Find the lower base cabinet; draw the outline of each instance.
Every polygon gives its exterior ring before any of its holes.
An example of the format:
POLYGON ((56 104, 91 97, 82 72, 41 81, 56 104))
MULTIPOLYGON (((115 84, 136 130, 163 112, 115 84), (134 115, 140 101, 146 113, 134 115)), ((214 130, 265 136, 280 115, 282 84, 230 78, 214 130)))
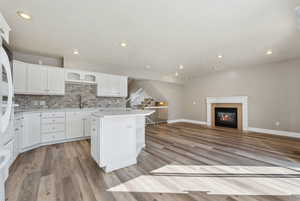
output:
POLYGON ((63 132, 59 133, 51 133, 43 134, 42 137, 42 141, 43 143, 54 142, 62 140, 66 139, 65 138, 65 133, 63 132))
POLYGON ((67 112, 66 115, 66 136, 68 139, 82 137, 91 136, 90 125, 90 118, 91 112, 67 112))
POLYGON ((4 145, 4 149, 10 150, 9 151, 10 155, 9 166, 12 164, 15 159, 14 149, 15 143, 14 139, 10 140, 7 144, 4 145))
POLYGON ((55 112, 33 113, 25 113, 16 117, 14 125, 14 134, 15 136, 13 148, 14 155, 18 155, 18 153, 26 151, 44 144, 48 144, 62 142, 84 137, 90 137, 91 133, 91 120, 90 118, 92 111, 81 111, 77 112, 55 112))
POLYGON ((23 128, 23 132, 21 138, 21 148, 24 149, 37 145, 40 143, 41 143, 41 114, 39 113, 31 113, 27 114, 24 114, 23 117, 24 117, 23 122, 24 123, 23 128))

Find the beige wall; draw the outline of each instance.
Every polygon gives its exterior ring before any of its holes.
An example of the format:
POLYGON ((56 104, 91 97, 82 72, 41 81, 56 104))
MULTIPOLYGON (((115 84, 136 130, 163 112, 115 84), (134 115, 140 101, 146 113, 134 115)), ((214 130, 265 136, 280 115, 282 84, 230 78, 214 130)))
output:
POLYGON ((223 96, 248 96, 249 108, 249 126, 259 128, 280 130, 300 132, 300 59, 293 61, 271 64, 259 65, 255 67, 249 67, 241 69, 235 69, 225 72, 215 72, 187 82, 184 87, 184 113, 183 117, 187 119, 202 121, 206 121, 206 97, 223 96), (276 127, 276 121, 280 121, 280 126, 276 127), (192 104, 194 100, 197 104, 192 104))
POLYGON ((134 91, 139 88, 143 88, 149 96, 153 97, 155 100, 160 101, 167 101, 169 105, 168 118, 170 120, 172 120, 182 118, 183 114, 183 101, 182 97, 183 93, 183 85, 158 81, 144 80, 134 80, 130 83, 129 88, 129 93, 134 91))

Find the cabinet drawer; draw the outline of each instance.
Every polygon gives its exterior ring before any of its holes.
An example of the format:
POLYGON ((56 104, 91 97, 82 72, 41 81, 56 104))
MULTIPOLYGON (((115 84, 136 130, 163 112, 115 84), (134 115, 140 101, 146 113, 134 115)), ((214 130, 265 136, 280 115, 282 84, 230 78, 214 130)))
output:
POLYGON ((65 113, 63 112, 52 112, 48 113, 42 113, 42 117, 43 119, 52 118, 65 118, 65 113))
POLYGON ((57 132, 64 132, 65 128, 65 124, 43 124, 42 127, 42 133, 46 133, 57 132))
POLYGON ((45 124, 64 124, 65 122, 65 118, 44 118, 43 120, 42 118, 42 122, 43 126, 45 124))
POLYGON ((48 142, 61 140, 65 139, 65 133, 63 132, 59 132, 57 133, 53 133, 42 135, 42 142, 48 142))

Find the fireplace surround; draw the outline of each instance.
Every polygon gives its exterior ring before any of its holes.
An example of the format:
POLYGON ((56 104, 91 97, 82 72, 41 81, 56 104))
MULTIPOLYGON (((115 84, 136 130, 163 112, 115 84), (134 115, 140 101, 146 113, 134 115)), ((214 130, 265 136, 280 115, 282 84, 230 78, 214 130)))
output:
POLYGON ((248 97, 246 96, 234 96, 232 97, 208 97, 206 98, 207 106, 207 126, 212 127, 216 127, 215 122, 215 107, 237 108, 237 129, 245 131, 248 130, 248 97))

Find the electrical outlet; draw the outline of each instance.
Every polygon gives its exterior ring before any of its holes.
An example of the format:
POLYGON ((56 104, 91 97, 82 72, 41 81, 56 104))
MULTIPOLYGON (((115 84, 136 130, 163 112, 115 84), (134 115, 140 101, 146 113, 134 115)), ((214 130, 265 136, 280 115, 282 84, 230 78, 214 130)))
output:
POLYGON ((197 104, 196 103, 196 101, 193 101, 193 105, 197 104))
POLYGON ((46 104, 46 102, 44 101, 40 101, 40 106, 45 106, 46 104))
POLYGON ((277 120, 275 124, 278 128, 280 126, 280 122, 278 121, 277 120))

